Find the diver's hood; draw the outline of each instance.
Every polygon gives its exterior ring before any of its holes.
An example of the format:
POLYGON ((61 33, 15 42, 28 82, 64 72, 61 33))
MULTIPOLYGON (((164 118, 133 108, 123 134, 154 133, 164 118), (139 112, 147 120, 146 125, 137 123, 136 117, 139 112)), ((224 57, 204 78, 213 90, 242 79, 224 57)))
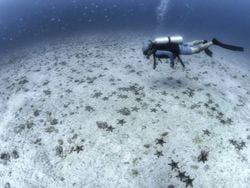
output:
POLYGON ((148 55, 148 53, 152 46, 152 42, 150 42, 152 41, 148 42, 148 44, 143 46, 142 50, 143 54, 144 55, 146 55, 144 56, 148 55))
POLYGON ((149 48, 145 46, 142 48, 143 55, 145 55, 146 56, 148 52, 149 48))

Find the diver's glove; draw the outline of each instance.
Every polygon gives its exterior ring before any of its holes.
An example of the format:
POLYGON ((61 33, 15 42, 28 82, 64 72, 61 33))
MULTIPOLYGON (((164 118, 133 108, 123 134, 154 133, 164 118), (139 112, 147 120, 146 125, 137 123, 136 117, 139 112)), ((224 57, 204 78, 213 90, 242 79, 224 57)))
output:
POLYGON ((170 66, 173 70, 175 65, 175 64, 176 63, 172 62, 171 61, 170 66))
POLYGON ((209 56, 209 57, 213 57, 213 52, 209 49, 208 48, 204 50, 205 54, 209 56))
POLYGON ((207 40, 203 40, 203 44, 207 43, 208 41, 207 40))

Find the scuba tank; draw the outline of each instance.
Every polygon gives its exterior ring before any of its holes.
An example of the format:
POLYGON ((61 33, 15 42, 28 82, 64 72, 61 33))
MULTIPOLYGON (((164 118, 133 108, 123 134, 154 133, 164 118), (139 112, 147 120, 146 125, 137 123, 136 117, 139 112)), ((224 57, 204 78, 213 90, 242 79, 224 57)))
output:
POLYGON ((174 43, 180 44, 181 43, 183 43, 183 37, 181 36, 170 36, 166 37, 162 37, 156 38, 153 42, 153 43, 158 44, 174 43))

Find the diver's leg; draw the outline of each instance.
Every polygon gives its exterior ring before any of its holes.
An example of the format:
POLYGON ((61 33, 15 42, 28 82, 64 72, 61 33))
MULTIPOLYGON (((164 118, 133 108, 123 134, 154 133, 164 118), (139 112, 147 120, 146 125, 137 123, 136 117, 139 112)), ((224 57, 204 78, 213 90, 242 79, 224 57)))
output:
POLYGON ((198 53, 204 50, 209 48, 209 47, 213 45, 213 42, 208 42, 194 47, 190 47, 192 51, 192 53, 198 53))
POLYGON ((209 47, 213 45, 213 42, 206 42, 208 43, 201 44, 193 47, 184 45, 179 45, 180 50, 180 54, 183 55, 190 55, 201 52, 202 51, 209 48, 209 47))
POLYGON ((179 45, 180 53, 180 55, 192 55, 193 54, 193 50, 191 49, 194 47, 186 46, 184 43, 183 45, 179 45))
POLYGON ((190 42, 184 44, 191 47, 194 46, 202 44, 207 41, 204 40, 197 40, 190 42))

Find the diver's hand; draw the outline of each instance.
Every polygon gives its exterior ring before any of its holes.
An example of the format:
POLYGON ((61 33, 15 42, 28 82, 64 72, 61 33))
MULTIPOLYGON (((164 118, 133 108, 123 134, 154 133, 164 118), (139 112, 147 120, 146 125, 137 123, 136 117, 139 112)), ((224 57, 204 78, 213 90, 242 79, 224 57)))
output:
POLYGON ((171 62, 170 65, 170 66, 173 70, 175 67, 175 63, 171 62))

